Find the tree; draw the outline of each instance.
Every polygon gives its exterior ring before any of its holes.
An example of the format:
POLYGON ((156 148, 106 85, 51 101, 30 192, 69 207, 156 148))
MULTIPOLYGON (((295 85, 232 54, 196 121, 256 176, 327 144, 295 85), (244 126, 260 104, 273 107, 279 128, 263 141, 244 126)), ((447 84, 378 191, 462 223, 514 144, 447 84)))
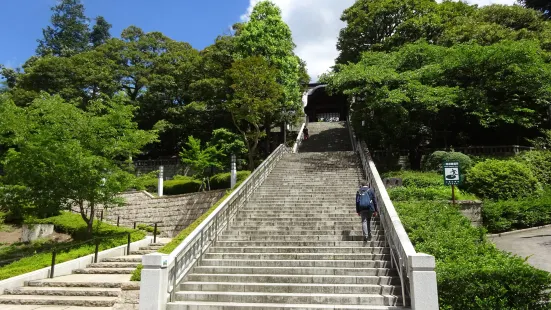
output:
POLYGON ((96 47, 103 44, 108 40, 111 38, 110 30, 112 26, 112 25, 107 22, 104 17, 100 16, 99 15, 96 19, 96 24, 93 26, 92 31, 90 34, 90 41, 93 47, 96 47))
POLYGON ((530 8, 542 12, 547 18, 551 18, 551 3, 547 0, 518 0, 518 2, 528 8, 530 8))
POLYGON ((238 27, 237 36, 237 52, 238 58, 242 58, 258 56, 264 58, 276 71, 277 82, 283 87, 283 94, 272 110, 266 111, 265 123, 262 124, 266 132, 267 144, 268 146, 270 130, 274 124, 281 124, 286 121, 292 122, 302 114, 302 99, 304 76, 304 62, 294 54, 295 45, 292 39, 291 30, 281 17, 281 11, 272 1, 260 1, 253 9, 248 22, 238 27))
POLYGON ((240 135, 236 134, 225 128, 220 128, 213 131, 211 140, 209 141, 208 146, 211 146, 220 151, 218 160, 222 163, 224 162, 229 163, 230 156, 233 154, 238 158, 243 155, 247 153, 247 149, 245 143, 240 135))
POLYGON ((71 56, 89 49, 90 31, 88 27, 89 20, 84 13, 84 7, 80 0, 63 0, 51 9, 54 12, 51 18, 52 26, 43 29, 43 39, 39 40, 39 45, 36 51, 38 55, 43 56, 50 54, 64 57, 71 56))
POLYGON ((140 153, 143 146, 154 141, 156 137, 155 132, 138 130, 136 123, 132 121, 134 107, 127 104, 123 95, 110 99, 95 100, 84 110, 66 103, 58 96, 50 96, 44 93, 27 107, 18 107, 5 96, 0 97, 0 117, 8 121, 0 123, 0 143, 10 147, 3 161, 5 172, 4 183, 13 186, 23 186, 28 190, 24 192, 25 200, 31 202, 34 207, 33 216, 44 217, 55 215, 61 210, 67 210, 77 207, 88 227, 88 235, 92 234, 95 210, 99 205, 112 206, 120 203, 116 196, 131 184, 132 176, 117 163, 140 153))
POLYGON ((275 68, 271 67, 265 59, 261 57, 249 57, 241 60, 237 60, 229 71, 229 76, 232 82, 231 87, 233 91, 228 101, 224 103, 225 108, 230 112, 235 126, 241 134, 247 146, 248 152, 248 162, 250 171, 253 171, 255 167, 254 161, 256 152, 260 138, 264 136, 261 126, 266 123, 266 120, 277 105, 283 95, 283 87, 277 83, 278 72, 275 68))
MULTIPOLYGON (((180 158, 184 164, 191 166, 197 177, 204 180, 206 170, 212 168, 222 168, 223 166, 219 159, 221 155, 221 151, 212 146, 208 146, 202 150, 200 139, 196 139, 192 136, 189 136, 186 145, 180 153, 180 158)), ((209 191, 210 189, 210 185, 207 177, 207 185, 209 191)))

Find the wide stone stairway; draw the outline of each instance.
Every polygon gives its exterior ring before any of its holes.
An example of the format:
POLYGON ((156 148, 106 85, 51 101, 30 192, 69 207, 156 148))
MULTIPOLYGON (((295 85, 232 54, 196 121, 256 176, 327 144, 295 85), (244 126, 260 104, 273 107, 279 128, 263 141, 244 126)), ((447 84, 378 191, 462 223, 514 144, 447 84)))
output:
POLYGON ((307 125, 309 131, 310 139, 303 141, 303 142, 300 148, 300 152, 324 152, 347 151, 351 151, 352 148, 348 129, 345 122, 312 122, 307 125))
MULTIPOLYGON (((349 151, 338 152, 286 154, 244 207, 238 213, 233 223, 214 243, 180 285, 174 301, 166 307, 171 310, 200 309, 402 309, 400 280, 395 270, 390 267, 389 249, 385 247, 384 236, 377 220, 373 222, 373 239, 367 242, 362 241, 360 220, 355 211, 355 195, 359 181, 363 178, 357 154, 349 151)), ((321 123, 302 146, 301 151, 317 150, 322 140, 314 139, 316 135, 343 137, 347 130, 343 123, 321 123), (332 131, 330 135, 324 130, 332 131)), ((349 149, 351 142, 342 139, 332 145, 333 149, 349 149)))
POLYGON ((0 297, 0 309, 18 310, 45 309, 50 309, 50 307, 41 308, 37 306, 52 306, 51 309, 73 309, 73 307, 92 307, 99 310, 108 310, 116 303, 121 293, 121 288, 126 285, 139 285, 139 282, 130 282, 131 274, 141 261, 143 255, 155 252, 171 239, 158 239, 159 243, 153 243, 136 251, 132 251, 129 255, 103 259, 99 262, 90 264, 87 268, 74 270, 73 274, 41 280, 27 282, 26 286, 11 290, 7 290, 0 297))

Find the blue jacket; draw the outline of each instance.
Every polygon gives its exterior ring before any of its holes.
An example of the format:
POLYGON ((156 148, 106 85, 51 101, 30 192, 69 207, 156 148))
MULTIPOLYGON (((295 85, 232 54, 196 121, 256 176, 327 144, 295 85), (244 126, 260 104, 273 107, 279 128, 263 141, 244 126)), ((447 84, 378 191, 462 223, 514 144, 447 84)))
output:
POLYGON ((373 189, 367 186, 363 186, 357 191, 356 198, 356 212, 359 213, 361 212, 359 203, 360 201, 360 190, 363 189, 368 189, 368 193, 371 197, 372 198, 375 211, 376 212, 378 212, 376 197, 375 193, 373 189))

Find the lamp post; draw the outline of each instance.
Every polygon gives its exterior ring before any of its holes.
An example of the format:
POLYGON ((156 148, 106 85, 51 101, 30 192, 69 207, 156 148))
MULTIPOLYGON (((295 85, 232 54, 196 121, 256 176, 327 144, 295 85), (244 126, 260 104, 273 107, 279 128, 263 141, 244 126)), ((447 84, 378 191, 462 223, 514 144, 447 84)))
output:
POLYGON ((232 154, 231 157, 231 188, 234 188, 236 184, 237 180, 236 163, 236 158, 235 154, 232 154))

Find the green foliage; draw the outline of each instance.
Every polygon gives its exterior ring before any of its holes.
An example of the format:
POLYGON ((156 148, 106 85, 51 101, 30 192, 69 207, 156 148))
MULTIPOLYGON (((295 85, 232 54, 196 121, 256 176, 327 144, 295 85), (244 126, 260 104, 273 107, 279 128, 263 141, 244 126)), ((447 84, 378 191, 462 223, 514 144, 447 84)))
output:
MULTIPOLYGON (((210 182, 211 190, 223 189, 227 189, 230 188, 231 184, 231 173, 227 172, 229 173, 223 173, 215 175, 210 178, 210 182)), ((237 174, 237 183, 240 183, 246 179, 251 173, 250 171, 238 171, 237 174)))
POLYGON ((532 267, 526 263, 524 259, 499 251, 486 239, 484 229, 472 227, 469 221, 459 213, 455 207, 445 203, 424 201, 420 202, 395 203, 403 224, 417 251, 434 255, 437 262, 436 267, 439 293, 440 309, 549 309, 545 302, 550 302, 551 277, 549 273, 532 267))
POLYGON ((513 160, 487 160, 477 164, 470 170, 466 180, 466 188, 471 192, 482 198, 497 200, 502 200, 527 197, 538 194, 540 187, 537 179, 529 168, 523 164, 513 160))
POLYGON ((140 263, 134 271, 133 272, 130 281, 141 281, 141 272, 143 268, 143 265, 141 264, 140 263))
MULTIPOLYGON (((85 111, 63 101, 60 97, 43 94, 41 98, 35 100, 30 106, 23 108, 17 106, 4 96, 0 98, 0 118, 8 121, 0 122, 0 143, 10 147, 2 163, 5 169, 4 183, 11 185, 25 186, 25 191, 18 190, 15 195, 34 206, 33 215, 40 218, 51 216, 75 206, 83 209, 88 201, 92 210, 97 203, 107 206, 119 205, 121 201, 117 196, 119 192, 126 190, 132 182, 132 176, 118 166, 117 161, 140 153, 142 147, 156 139, 156 133, 137 129, 137 124, 132 121, 134 108, 126 103, 124 97, 117 97, 111 100, 93 101, 85 111)), ((91 219, 86 217, 90 230, 92 226, 91 219)))
POLYGON ((158 175, 159 171, 153 171, 146 174, 141 175, 135 178, 133 182, 129 188, 130 189, 132 188, 138 190, 150 190, 157 187, 158 183, 158 175))
POLYGON ((486 201, 484 205, 482 212, 484 226, 491 233, 497 233, 514 230, 551 224, 551 192, 548 188, 541 197, 533 197, 521 199, 516 199, 494 202, 486 201))
POLYGON ((519 3, 523 4, 526 7, 542 12, 547 18, 551 18, 551 4, 549 1, 545 0, 519 0, 519 3))
POLYGON ((436 151, 426 157, 423 167, 423 170, 428 171, 433 171, 438 173, 442 173, 442 165, 444 161, 453 162, 459 162, 460 171, 465 173, 470 169, 473 163, 469 156, 459 152, 454 152, 436 151))
POLYGON ((273 67, 262 57, 249 57, 241 60, 237 60, 232 66, 228 73, 233 83, 231 87, 233 92, 228 101, 223 106, 231 113, 234 124, 242 135, 246 143, 248 151, 249 170, 254 170, 254 158, 259 141, 264 134, 261 128, 269 119, 267 118, 276 107, 283 94, 283 87, 278 83, 277 78, 278 71, 273 67))
POLYGON ((540 150, 551 149, 551 130, 542 130, 542 135, 532 140, 531 139, 527 139, 536 149, 540 150))
POLYGON ((542 150, 540 151, 533 151, 523 152, 515 158, 522 163, 529 167, 533 174, 543 186, 551 186, 551 151, 547 150, 542 150))
MULTIPOLYGON (((21 245, 17 244, 7 247, 2 248, 0 252, 0 261, 4 259, 8 259, 16 255, 30 255, 7 265, 0 267, 0 280, 5 279, 33 271, 50 266, 51 262, 51 250, 54 248, 59 249, 57 254, 56 261, 58 264, 94 253, 95 247, 94 242, 91 241, 84 243, 87 227, 78 214, 68 213, 63 213, 61 215, 37 221, 34 223, 43 223, 54 224, 56 232, 68 233, 76 241, 60 244, 48 242, 40 241, 27 245, 21 245)), ((127 237, 125 233, 131 233, 131 242, 141 240, 145 237, 145 233, 127 228, 123 228, 95 221, 94 225, 95 237, 102 238, 100 244, 100 251, 123 245, 127 243, 127 237)))
POLYGON ((384 174, 384 178, 401 178, 403 186, 408 187, 417 187, 415 188, 431 187, 433 186, 438 187, 443 185, 443 176, 436 173, 428 172, 423 172, 402 170, 386 173, 384 174))
POLYGON ((209 141, 208 145, 213 147, 219 151, 218 162, 225 163, 229 166, 232 153, 238 158, 247 153, 247 148, 244 141, 242 136, 234 133, 225 128, 220 128, 213 131, 211 140, 209 141))
MULTIPOLYGON (((414 200, 418 201, 423 200, 452 200, 452 191, 451 187, 447 186, 439 185, 441 186, 421 187, 399 187, 393 188, 388 190, 391 200, 396 201, 409 201, 414 200)), ((477 200, 477 197, 471 194, 466 193, 456 188, 455 191, 455 196, 456 200, 477 200)), ((444 183, 442 180, 440 184, 444 183)))
POLYGON ((96 19, 96 24, 94 25, 90 34, 90 41, 93 46, 96 47, 103 44, 112 37, 111 36, 109 32, 110 28, 111 30, 112 25, 107 22, 104 17, 100 16, 99 15, 96 19))
POLYGON ((164 185, 163 194, 168 195, 178 195, 190 193, 198 192, 201 186, 202 182, 193 178, 189 177, 180 177, 177 179, 164 181, 164 185))
POLYGON ((196 173, 197 178, 204 178, 205 170, 209 168, 222 168, 223 166, 220 160, 221 154, 222 156, 222 151, 218 149, 214 146, 208 146, 202 150, 201 145, 201 140, 196 139, 192 136, 188 136, 188 141, 185 148, 184 147, 180 153, 180 157, 183 163, 192 167, 192 168, 196 173))
MULTIPOLYGON (((141 230, 150 233, 154 233, 155 231, 154 226, 149 224, 138 224, 137 227, 138 230, 141 230)), ((158 236, 161 232, 161 231, 158 227, 157 229, 157 234, 158 236)))

